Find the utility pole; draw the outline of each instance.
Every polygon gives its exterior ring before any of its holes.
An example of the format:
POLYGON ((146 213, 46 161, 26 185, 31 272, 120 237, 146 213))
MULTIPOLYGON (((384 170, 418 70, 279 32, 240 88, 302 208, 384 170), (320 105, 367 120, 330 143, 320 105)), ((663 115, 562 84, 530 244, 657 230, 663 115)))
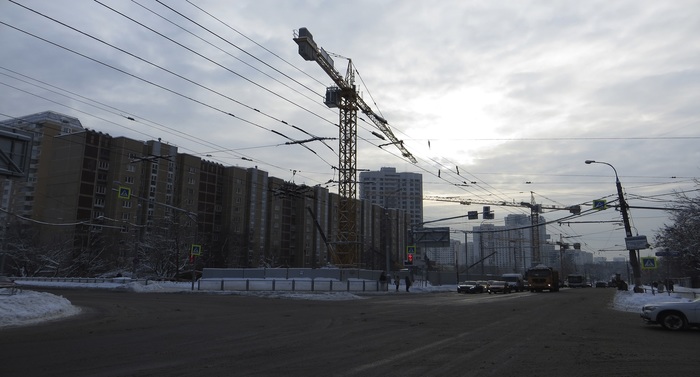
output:
MULTIPOLYGON (((628 212, 628 206, 624 197, 622 186, 617 172, 614 166, 606 162, 590 160, 586 160, 585 163, 590 164, 595 163, 608 165, 613 169, 616 179, 616 187, 623 219, 623 222, 627 239, 633 236, 632 234, 630 220, 628 212)), ((634 292, 639 293, 643 293, 644 291, 641 280, 641 268, 638 256, 638 249, 629 249, 629 257, 634 279, 634 292)))

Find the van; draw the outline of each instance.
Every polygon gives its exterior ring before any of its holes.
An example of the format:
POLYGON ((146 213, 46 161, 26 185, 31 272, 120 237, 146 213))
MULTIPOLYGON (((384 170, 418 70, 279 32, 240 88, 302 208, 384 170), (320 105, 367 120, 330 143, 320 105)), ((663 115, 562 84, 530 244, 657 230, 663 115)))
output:
POLYGON ((524 282, 523 275, 518 273, 505 273, 507 274, 502 274, 501 279, 507 282, 511 289, 511 291, 523 292, 525 290, 525 286, 524 282))

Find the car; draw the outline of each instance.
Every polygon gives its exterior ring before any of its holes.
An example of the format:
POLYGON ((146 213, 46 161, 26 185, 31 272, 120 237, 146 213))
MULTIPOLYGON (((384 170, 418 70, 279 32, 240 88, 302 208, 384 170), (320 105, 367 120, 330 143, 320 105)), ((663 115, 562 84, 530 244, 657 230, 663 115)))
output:
POLYGON ((483 293, 485 289, 485 287, 481 282, 473 281, 464 281, 460 283, 459 283, 457 287, 457 292, 460 293, 483 293))
POLYGON ((489 294, 494 293, 509 293, 511 292, 511 288, 509 284, 505 281, 493 280, 495 281, 490 281, 488 286, 488 290, 487 290, 489 294))
POLYGON ((690 327, 700 327, 700 298, 687 302, 674 302, 652 303, 646 304, 642 307, 641 318, 648 324, 659 324, 667 330, 675 331, 684 330, 690 327))
POLYGON ((604 288, 608 287, 608 283, 603 281, 598 281, 595 283, 595 287, 598 288, 604 288))

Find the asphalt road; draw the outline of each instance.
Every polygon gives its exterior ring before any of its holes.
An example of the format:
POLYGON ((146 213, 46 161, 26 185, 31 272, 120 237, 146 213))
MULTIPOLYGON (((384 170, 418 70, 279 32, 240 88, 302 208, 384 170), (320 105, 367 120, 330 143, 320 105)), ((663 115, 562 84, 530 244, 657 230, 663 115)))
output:
POLYGON ((673 333, 642 323, 638 314, 615 311, 610 307, 615 290, 590 288, 563 290, 557 293, 515 293, 503 295, 442 293, 416 294, 403 292, 371 295, 361 300, 339 301, 318 301, 246 297, 238 295, 131 293, 96 290, 46 290, 65 297, 85 311, 78 317, 35 326, 0 330, 0 376, 71 376, 364 376, 693 376, 698 374, 697 348, 700 330, 673 333))

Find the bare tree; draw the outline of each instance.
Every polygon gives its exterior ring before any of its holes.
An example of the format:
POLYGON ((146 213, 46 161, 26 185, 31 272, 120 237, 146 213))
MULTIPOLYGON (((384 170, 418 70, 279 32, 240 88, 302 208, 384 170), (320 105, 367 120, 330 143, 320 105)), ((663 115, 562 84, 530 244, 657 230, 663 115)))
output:
POLYGON ((667 250, 680 253, 678 257, 683 273, 688 274, 695 278, 700 277, 700 197, 690 197, 683 193, 676 194, 677 200, 673 207, 674 211, 669 211, 672 223, 664 226, 655 237, 656 245, 661 247, 667 250))

